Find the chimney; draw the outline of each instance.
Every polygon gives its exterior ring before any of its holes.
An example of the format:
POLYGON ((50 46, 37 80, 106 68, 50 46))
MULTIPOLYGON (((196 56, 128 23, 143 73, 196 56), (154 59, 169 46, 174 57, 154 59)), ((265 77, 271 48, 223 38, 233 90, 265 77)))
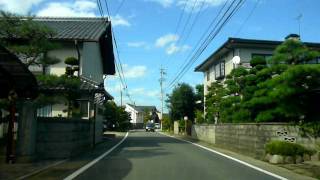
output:
POLYGON ((284 38, 286 39, 284 40, 290 40, 288 39, 293 40, 300 41, 300 35, 296 34, 290 34, 284 38))

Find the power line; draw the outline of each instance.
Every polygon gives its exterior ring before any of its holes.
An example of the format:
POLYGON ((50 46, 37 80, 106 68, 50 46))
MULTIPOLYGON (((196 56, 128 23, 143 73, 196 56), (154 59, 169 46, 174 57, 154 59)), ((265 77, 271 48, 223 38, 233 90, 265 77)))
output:
POLYGON ((98 9, 100 13, 101 17, 104 17, 104 14, 101 2, 100 0, 97 0, 98 9))
POLYGON ((222 17, 216 25, 215 27, 210 33, 207 37, 207 38, 201 45, 198 49, 196 53, 190 58, 188 62, 184 67, 178 74, 171 82, 168 87, 173 87, 184 75, 190 68, 192 65, 199 57, 207 47, 210 43, 216 36, 221 30, 225 25, 231 18, 239 9, 243 4, 245 0, 240 0, 234 7, 231 11, 232 12, 229 12, 230 9, 236 1, 237 0, 234 0, 226 11, 222 17))
POLYGON ((251 10, 250 12, 244 21, 243 21, 238 30, 235 34, 234 36, 237 36, 241 31, 244 26, 250 18, 257 7, 260 1, 261 0, 256 0, 254 6, 251 10))
MULTIPOLYGON (((184 29, 177 43, 177 46, 181 45, 182 46, 188 39, 198 19, 204 6, 205 2, 206 1, 202 1, 200 8, 197 13, 195 17, 192 22, 190 27, 186 34, 187 35, 183 38, 184 33, 184 29), (183 39, 183 40, 180 44, 180 42, 183 39)), ((191 14, 192 14, 197 3, 197 0, 196 0, 192 9, 191 14)), ((170 56, 170 58, 167 58, 167 60, 172 59, 176 54, 172 55, 174 56, 170 56)), ((185 25, 186 28, 188 22, 185 25)), ((190 15, 189 15, 189 17, 192 17, 190 15)), ((190 18, 188 18, 188 19, 189 20, 190 18)), ((182 68, 182 65, 181 66, 182 68)))
POLYGON ((109 19, 111 17, 110 14, 109 8, 108 5, 107 0, 104 0, 107 12, 109 19))
POLYGON ((124 4, 125 0, 122 0, 120 4, 114 14, 116 15, 122 7, 124 4))
MULTIPOLYGON (((204 39, 209 32, 211 28, 212 28, 214 24, 217 20, 219 16, 225 8, 228 3, 228 1, 226 1, 220 9, 215 17, 211 22, 210 24, 204 32, 200 38, 197 42, 193 49, 193 50, 188 53, 187 57, 191 56, 196 50, 200 44, 204 39)), ((182 64, 179 69, 182 69, 186 64, 189 61, 186 61, 186 63, 182 64)), ((177 76, 179 74, 178 70, 175 76, 177 76)))
MULTIPOLYGON (((117 58, 115 58, 115 62, 116 70, 117 70, 119 79, 122 86, 121 91, 120 89, 121 99, 121 105, 122 103, 122 90, 124 90, 127 96, 131 103, 133 103, 133 102, 128 91, 127 83, 125 79, 125 77, 123 71, 122 63, 121 62, 119 53, 118 48, 117 41, 115 37, 115 34, 112 28, 111 31, 114 44, 114 47, 116 51, 117 58)), ((98 8, 99 6, 99 11, 101 16, 104 17, 104 14, 102 6, 100 0, 97 0, 98 8)), ((110 12, 109 9, 108 4, 106 0, 104 0, 109 20, 111 20, 110 12)))
MULTIPOLYGON (((214 31, 219 23, 223 18, 225 15, 233 5, 236 1, 237 0, 233 0, 233 1, 229 6, 222 17, 220 19, 216 24, 216 26, 212 29, 210 34, 206 36, 206 35, 212 27, 220 15, 227 4, 227 0, 221 9, 219 11, 216 16, 208 27, 205 33, 204 32, 201 38, 197 43, 197 44, 193 50, 188 55, 188 57, 194 54, 193 56, 199 52, 200 48, 204 45, 206 41, 205 37, 208 38, 212 32, 213 31, 214 31), (200 45, 200 42, 202 42, 201 45, 200 45), (201 46, 199 47, 198 47, 199 45, 201 46)), ((175 81, 176 81, 184 70, 188 65, 190 63, 191 59, 189 61, 185 61, 188 63, 185 63, 184 68, 182 67, 178 69, 182 69, 180 72, 178 71, 175 77, 171 82, 167 88, 173 85, 175 81)))

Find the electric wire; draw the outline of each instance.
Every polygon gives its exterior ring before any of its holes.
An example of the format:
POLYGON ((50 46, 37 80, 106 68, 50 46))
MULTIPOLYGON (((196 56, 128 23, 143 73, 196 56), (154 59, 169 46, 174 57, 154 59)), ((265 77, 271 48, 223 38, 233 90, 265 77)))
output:
POLYGON ((231 18, 239 9, 243 4, 244 2, 244 0, 240 0, 231 11, 228 15, 228 13, 230 9, 236 1, 234 0, 224 14, 215 27, 210 33, 206 40, 202 44, 198 49, 196 53, 190 58, 187 64, 178 74, 171 82, 168 87, 170 88, 174 86, 184 75, 190 68, 194 62, 198 59, 203 52, 208 46, 210 43, 216 36, 221 30, 225 25, 231 18), (227 16, 226 18, 224 17, 227 16))

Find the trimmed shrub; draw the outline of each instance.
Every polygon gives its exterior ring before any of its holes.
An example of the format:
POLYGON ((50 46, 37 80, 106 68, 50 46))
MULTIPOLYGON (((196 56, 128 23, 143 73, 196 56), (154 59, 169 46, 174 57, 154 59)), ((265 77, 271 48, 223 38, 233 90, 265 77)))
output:
POLYGON ((65 64, 73 66, 79 65, 79 62, 77 58, 73 57, 67 57, 64 62, 65 64))
POLYGON ((267 143, 265 147, 266 154, 267 153, 274 155, 293 156, 294 156, 298 155, 303 156, 303 154, 307 154, 311 155, 314 154, 314 151, 306 148, 303 146, 299 144, 287 142, 281 141, 272 141, 268 143, 267 143))
POLYGON ((257 66, 258 65, 266 65, 266 60, 262 57, 255 57, 250 61, 250 65, 253 67, 257 66))

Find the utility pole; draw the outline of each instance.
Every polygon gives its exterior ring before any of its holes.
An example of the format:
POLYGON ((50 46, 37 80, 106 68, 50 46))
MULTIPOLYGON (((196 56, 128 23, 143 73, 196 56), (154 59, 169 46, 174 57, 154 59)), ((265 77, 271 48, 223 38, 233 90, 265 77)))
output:
POLYGON ((120 103, 120 107, 122 107, 122 90, 120 88, 120 96, 121 100, 120 103))
POLYGON ((163 105, 164 97, 163 84, 165 80, 164 76, 166 75, 165 69, 161 67, 163 66, 161 64, 160 73, 160 79, 159 79, 161 91, 161 128, 162 128, 163 112, 163 105))

